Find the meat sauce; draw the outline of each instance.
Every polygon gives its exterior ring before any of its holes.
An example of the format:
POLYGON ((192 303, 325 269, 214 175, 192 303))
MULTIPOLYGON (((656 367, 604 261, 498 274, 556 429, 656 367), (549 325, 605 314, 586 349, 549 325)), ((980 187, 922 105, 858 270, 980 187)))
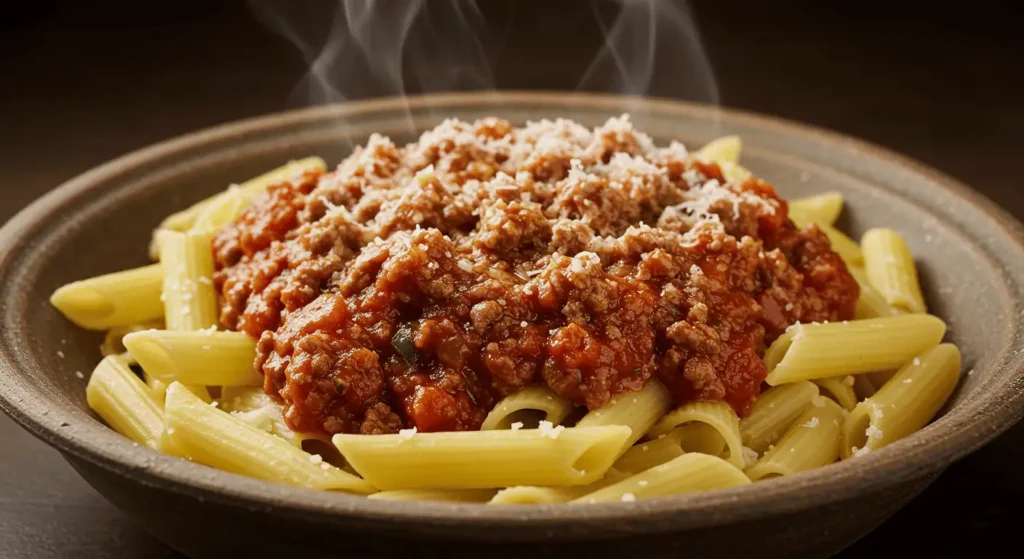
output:
POLYGON ((519 129, 502 120, 447 121, 404 148, 375 135, 330 174, 309 173, 273 187, 215 237, 216 284, 222 295, 221 323, 258 339, 256 366, 265 376, 265 392, 283 404, 289 427, 309 434, 388 433, 415 426, 419 431, 476 430, 499 398, 531 384, 542 382, 577 405, 598 408, 617 394, 639 390, 653 377, 662 380, 678 404, 694 400, 725 401, 743 416, 759 394, 766 371, 761 359, 766 347, 792 323, 851 319, 859 289, 824 235, 813 226, 799 231, 787 217, 787 206, 770 185, 753 177, 739 183, 726 181, 717 166, 689 156, 680 144, 658 147, 623 116, 592 130, 566 120, 535 122, 519 129))

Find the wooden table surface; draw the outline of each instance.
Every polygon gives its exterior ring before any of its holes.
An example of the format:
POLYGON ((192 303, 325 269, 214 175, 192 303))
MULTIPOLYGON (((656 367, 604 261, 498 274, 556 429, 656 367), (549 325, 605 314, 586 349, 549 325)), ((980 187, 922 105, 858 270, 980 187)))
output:
MULTIPOLYGON (((1024 17, 1011 3, 971 3, 971 10, 934 8, 926 13, 896 10, 883 3, 859 2, 853 7, 818 7, 808 13, 780 3, 698 2, 697 19, 716 76, 722 104, 781 116, 847 132, 915 157, 972 185, 1023 220, 1022 164, 1024 160, 1024 38, 1019 31, 1024 17)), ((47 190, 86 169, 138 147, 210 125, 302 104, 295 91, 306 66, 295 50, 256 21, 242 4, 179 1, 156 7, 127 2, 59 3, 27 20, 27 12, 0 12, 0 224, 47 190)), ((0 415, 0 558, 180 558, 104 501, 55 453, 0 415)), ((957 557, 1018 540, 1019 502, 1024 496, 1019 466, 1024 458, 1024 427, 1019 425, 982 450, 952 467, 923 495, 842 556, 856 557, 890 550, 893 545, 912 544, 919 556, 957 557)), ((573 89, 599 41, 595 26, 578 25, 591 16, 584 2, 556 2, 543 10, 539 2, 485 2, 485 17, 506 22, 502 54, 494 60, 496 85, 507 88, 573 89)))

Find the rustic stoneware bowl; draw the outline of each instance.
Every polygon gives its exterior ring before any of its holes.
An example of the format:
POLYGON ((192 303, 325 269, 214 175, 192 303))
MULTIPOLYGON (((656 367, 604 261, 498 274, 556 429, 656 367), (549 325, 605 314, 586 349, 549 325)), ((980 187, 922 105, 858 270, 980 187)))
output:
POLYGON ((773 119, 675 102, 574 94, 512 93, 451 95, 355 103, 297 111, 217 127, 138 151, 88 172, 40 199, 0 229, 0 403, 5 411, 36 436, 58 449, 88 482, 142 526, 191 557, 369 557, 417 555, 421 557, 560 557, 614 553, 619 556, 816 557, 831 555, 867 533, 930 484, 951 463, 983 445, 1020 418, 1024 409, 1024 242, 1021 225, 970 189, 917 163, 853 139, 773 119), (723 134, 739 134, 745 142, 744 164, 770 181, 788 198, 828 190, 840 190, 849 202, 840 225, 856 237, 870 226, 891 226, 904 234, 917 258, 931 310, 949 322, 949 338, 963 350, 966 375, 942 417, 917 434, 863 457, 802 474, 735 488, 640 502, 582 506, 510 506, 390 502, 289 488, 233 475, 139 448, 104 426, 86 406, 83 377, 98 362, 100 335, 75 328, 47 304, 49 293, 68 281, 144 264, 149 233, 162 217, 222 188, 297 157, 318 153, 333 164, 375 131, 403 142, 446 117, 473 119, 495 114, 518 123, 544 117, 569 117, 591 126, 624 112, 660 143, 676 139, 693 146, 723 134))

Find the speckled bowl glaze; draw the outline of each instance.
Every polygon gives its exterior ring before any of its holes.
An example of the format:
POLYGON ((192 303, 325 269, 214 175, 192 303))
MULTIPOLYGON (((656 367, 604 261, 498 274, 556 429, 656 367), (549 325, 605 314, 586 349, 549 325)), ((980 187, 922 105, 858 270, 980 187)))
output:
POLYGON ((135 152, 71 180, 24 210, 0 230, 0 406, 21 425, 60 451, 99 492, 162 540, 192 557, 371 557, 416 555, 420 557, 556 557, 612 554, 621 556, 824 557, 866 534, 921 491, 951 463, 983 445, 1024 414, 1024 235, 1020 224, 969 188, 913 161, 850 138, 775 119, 671 101, 555 93, 490 93, 445 95, 361 102, 301 110, 216 127, 135 152), (739 134, 745 141, 744 164, 773 183, 786 198, 828 190, 842 191, 849 203, 839 225, 857 236, 870 226, 890 226, 904 234, 917 258, 931 310, 949 322, 948 338, 962 348, 967 374, 941 417, 917 434, 863 457, 810 472, 742 487, 646 501, 585 506, 507 506, 390 502, 290 488, 232 475, 140 448, 105 427, 87 408, 82 377, 98 360, 100 335, 75 328, 47 304, 50 292, 67 281, 144 264, 149 233, 164 215, 296 156, 319 154, 334 163, 375 131, 404 142, 448 116, 469 119, 495 115, 517 122, 563 116, 592 126, 625 112, 660 144, 675 138, 693 146, 723 134, 739 134))

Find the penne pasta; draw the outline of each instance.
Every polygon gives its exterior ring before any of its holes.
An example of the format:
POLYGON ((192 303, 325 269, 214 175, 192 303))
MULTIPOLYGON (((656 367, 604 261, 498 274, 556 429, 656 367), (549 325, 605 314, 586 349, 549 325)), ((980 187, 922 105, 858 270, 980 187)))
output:
POLYGON ((360 435, 340 434, 333 436, 333 442, 348 463, 370 483, 382 490, 415 489, 425 488, 448 489, 496 488, 523 485, 553 486, 589 484, 601 478, 617 457, 624 442, 631 434, 627 426, 609 426, 582 428, 553 427, 545 422, 537 429, 419 433, 404 431, 395 435, 360 435))
POLYGON ((531 385, 505 397, 492 409, 483 422, 480 430, 509 429, 513 423, 519 423, 521 427, 535 428, 541 421, 547 421, 555 425, 560 424, 570 413, 573 409, 572 403, 555 393, 549 387, 537 385, 531 385))
MULTIPOLYGON (((162 319, 150 321, 146 323, 133 324, 112 328, 105 334, 103 342, 100 347, 101 354, 104 356, 125 354, 127 350, 123 343, 124 336, 131 333, 156 328, 162 328, 163 324, 162 319)), ((133 362, 135 357, 127 356, 133 362)))
POLYGON ((798 324, 790 328, 770 346, 765 355, 765 364, 769 372, 765 380, 772 386, 796 381, 854 374, 880 372, 896 368, 924 350, 934 346, 940 342, 946 330, 945 324, 937 317, 923 314, 915 314, 831 323, 798 324))
POLYGON ((912 254, 901 236, 892 230, 875 228, 866 232, 862 239, 865 256, 865 269, 869 282, 885 299, 890 305, 911 313, 925 313, 927 310, 919 283, 917 271, 912 254))
POLYGON ((221 228, 231 222, 251 204, 252 196, 237 186, 233 186, 213 200, 203 206, 197 214, 195 221, 189 229, 190 231, 212 235, 221 228))
POLYGON ((566 503, 581 496, 588 494, 628 477, 626 473, 620 472, 613 468, 608 470, 602 478, 592 483, 579 486, 555 487, 521 486, 511 487, 498 491, 488 503, 493 505, 526 504, 549 504, 566 503))
POLYGON ((399 501, 431 501, 461 503, 487 503, 495 496, 496 490, 492 489, 441 490, 425 489, 385 491, 374 493, 368 496, 371 499, 399 501))
POLYGON ((837 192, 828 192, 820 194, 789 201, 790 213, 795 213, 820 226, 834 226, 842 210, 844 201, 842 195, 837 192))
POLYGON ((718 163, 724 162, 739 163, 742 150, 742 141, 740 137, 733 135, 728 136, 723 136, 709 142, 695 152, 697 157, 706 161, 718 163))
POLYGON ((794 210, 791 206, 789 217, 799 229, 803 229, 813 224, 826 235, 830 242, 832 250, 836 252, 849 267, 862 265, 864 261, 864 254, 859 244, 855 241, 830 225, 816 222, 813 217, 802 214, 799 209, 794 210))
POLYGON ((777 441, 793 423, 800 414, 811 406, 812 400, 819 395, 818 386, 808 381, 800 381, 771 388, 762 393, 755 401, 747 416, 739 420, 739 428, 742 444, 760 454, 777 441))
POLYGON ((160 238, 161 261, 164 273, 163 290, 165 324, 168 330, 199 330, 217 326, 217 296, 212 284, 213 262, 210 236, 206 234, 163 231, 160 238))
POLYGON ((589 412, 577 423, 575 427, 593 427, 607 425, 624 425, 630 428, 631 436, 624 442, 622 450, 624 452, 650 430, 652 426, 668 412, 672 405, 672 399, 666 387, 656 379, 650 379, 644 387, 638 392, 620 395, 612 398, 609 404, 589 412))
POLYGON ((693 422, 706 424, 714 428, 725 443, 727 458, 735 467, 742 468, 744 464, 740 431, 739 420, 736 414, 730 406, 724 402, 707 402, 695 401, 683 405, 665 415, 658 423, 653 426, 648 434, 653 438, 670 432, 678 426, 693 422))
MULTIPOLYGON (((166 394, 167 384, 145 373, 143 375, 143 380, 149 389, 152 396, 162 411, 164 404, 166 394)), ((206 396, 210 396, 204 387, 202 387, 206 396)))
POLYGON ((843 442, 841 450, 844 459, 883 447, 920 429, 928 423, 951 395, 959 379, 961 367, 961 354, 953 344, 941 344, 922 353, 902 366, 893 377, 872 396, 859 404, 847 417, 843 425, 843 442))
POLYGON ((849 270, 851 274, 856 280, 860 290, 855 313, 855 318, 860 319, 881 317, 898 315, 903 313, 901 311, 889 305, 885 298, 876 290, 871 285, 867 278, 866 272, 857 267, 851 267, 849 270))
POLYGON ((165 405, 165 426, 168 439, 182 455, 202 464, 235 473, 283 484, 319 489, 332 489, 364 494, 372 493, 375 489, 364 480, 324 462, 279 438, 250 425, 199 399, 180 383, 169 384, 165 405))
POLYGON ((840 434, 844 411, 838 404, 829 399, 820 399, 801 414, 778 442, 745 472, 751 480, 788 475, 834 463, 839 459, 840 434))
POLYGON ((88 405, 114 430, 129 439, 156 450, 160 450, 160 438, 164 429, 163 414, 148 388, 119 356, 108 356, 95 368, 89 380, 86 391, 88 405))
POLYGON ((871 379, 870 375, 864 374, 859 375, 853 375, 854 380, 854 384, 853 388, 858 400, 862 400, 867 398, 874 394, 877 390, 877 388, 871 379))
POLYGON ((690 453, 678 457, 668 462, 634 475, 604 488, 578 498, 570 503, 591 503, 640 500, 705 490, 749 484, 750 480, 743 472, 734 465, 720 458, 704 454, 690 453))
POLYGON ((164 309, 161 298, 163 272, 159 263, 149 266, 108 274, 74 282, 61 287, 52 294, 49 302, 72 322, 82 328, 93 330, 105 330, 154 320, 163 316, 164 309))
POLYGON ((185 331, 147 330, 132 333, 124 337, 124 343, 131 354, 148 374, 166 383, 177 381, 188 384, 224 386, 263 386, 263 376, 252 367, 256 353, 256 342, 242 332, 220 332, 208 330, 185 331))
MULTIPOLYGON (((311 171, 322 171, 326 170, 326 164, 322 158, 314 156, 290 162, 282 166, 247 181, 235 187, 243 194, 251 198, 263 192, 271 185, 281 183, 311 171)), ((164 219, 160 225, 160 229, 167 229, 182 232, 192 228, 201 213, 225 197, 227 191, 223 191, 215 195, 194 204, 188 208, 171 215, 164 219)))
MULTIPOLYGON (((830 398, 846 410, 852 410, 857 404, 858 398, 854 388, 856 382, 854 376, 847 376, 843 377, 831 377, 815 380, 814 383, 822 390, 824 395, 830 398)), ((788 385, 779 385, 780 388, 788 385)))
POLYGON ((694 452, 719 456, 726 450, 725 441, 716 429, 706 423, 690 423, 678 427, 669 433, 631 447, 612 465, 615 470, 630 474, 636 473, 664 463, 688 452, 694 452))

